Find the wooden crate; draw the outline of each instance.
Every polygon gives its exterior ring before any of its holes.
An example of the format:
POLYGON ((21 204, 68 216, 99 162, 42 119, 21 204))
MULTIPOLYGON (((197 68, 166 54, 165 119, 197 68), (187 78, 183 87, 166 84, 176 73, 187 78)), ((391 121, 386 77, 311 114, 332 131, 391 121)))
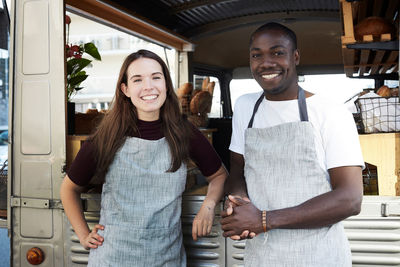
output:
POLYGON ((66 165, 68 170, 71 165, 71 164, 75 158, 81 147, 81 146, 86 139, 87 139, 88 135, 68 135, 66 141, 66 165))
POLYGON ((357 43, 374 43, 378 49, 359 49, 349 48, 348 45, 357 44, 354 35, 354 26, 367 17, 374 16, 382 17, 391 21, 397 26, 399 23, 399 16, 395 14, 399 7, 399 0, 369 0, 350 2, 344 0, 340 0, 342 25, 343 25, 341 41, 342 41, 342 53, 345 72, 347 77, 358 77, 362 78, 368 76, 375 78, 379 75, 393 75, 397 75, 398 67, 398 62, 399 50, 385 50, 390 40, 398 40, 398 32, 395 37, 388 34, 382 34, 379 38, 374 40, 373 35, 367 35, 363 36, 363 41, 357 43))
POLYGON ((104 116, 104 113, 98 112, 93 114, 80 113, 76 113, 75 116, 75 130, 74 134, 79 135, 88 135, 92 133, 95 128, 101 121, 104 116))
POLYGON ((369 134, 359 135, 359 138, 362 150, 364 161, 377 166, 378 178, 378 187, 379 195, 384 196, 400 196, 400 133, 378 133, 376 134, 369 134))

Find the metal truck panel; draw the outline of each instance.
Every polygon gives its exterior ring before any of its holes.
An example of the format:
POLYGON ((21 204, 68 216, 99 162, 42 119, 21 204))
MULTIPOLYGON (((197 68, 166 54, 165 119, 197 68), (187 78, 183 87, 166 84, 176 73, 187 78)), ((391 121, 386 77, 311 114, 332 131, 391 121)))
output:
POLYGON ((50 199, 52 196, 52 191, 51 168, 51 161, 35 161, 27 161, 21 162, 21 187, 20 191, 22 196, 27 197, 42 198, 46 198, 50 199))
POLYGON ((21 153, 27 155, 48 155, 51 151, 51 120, 50 122, 51 114, 51 105, 49 83, 47 80, 41 81, 31 81, 27 76, 27 81, 24 81, 21 86, 21 140, 20 138, 21 146, 21 153))
POLYGON ((37 1, 24 1, 23 12, 23 37, 22 42, 24 55, 23 56, 23 61, 22 70, 25 75, 36 74, 45 74, 49 72, 50 68, 50 51, 49 46, 50 42, 49 37, 49 5, 48 0, 41 0, 37 1))
POLYGON ((45 262, 39 266, 64 266, 63 251, 63 234, 62 213, 59 203, 59 189, 64 175, 63 168, 65 161, 65 112, 64 55, 65 51, 64 34, 64 2, 60 0, 13 0, 12 5, 10 43, 10 59, 11 73, 10 84, 10 129, 9 178, 9 204, 8 223, 11 240, 11 267, 29 266, 26 260, 26 251, 33 247, 38 247, 45 252, 45 262))

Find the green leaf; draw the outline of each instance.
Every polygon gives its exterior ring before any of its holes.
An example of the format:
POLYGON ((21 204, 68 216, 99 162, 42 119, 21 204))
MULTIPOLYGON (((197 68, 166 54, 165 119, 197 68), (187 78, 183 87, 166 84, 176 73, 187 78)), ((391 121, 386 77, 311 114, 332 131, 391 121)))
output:
POLYGON ((89 76, 87 75, 77 75, 73 77, 72 77, 68 80, 68 84, 71 89, 75 89, 76 87, 77 86, 82 82, 89 76))
POLYGON ((92 43, 85 43, 84 46, 84 52, 85 52, 97 60, 100 60, 101 62, 101 57, 96 46, 92 43))
POLYGON ((67 73, 71 75, 75 74, 79 72, 91 63, 91 60, 83 58, 73 58, 67 61, 67 73))

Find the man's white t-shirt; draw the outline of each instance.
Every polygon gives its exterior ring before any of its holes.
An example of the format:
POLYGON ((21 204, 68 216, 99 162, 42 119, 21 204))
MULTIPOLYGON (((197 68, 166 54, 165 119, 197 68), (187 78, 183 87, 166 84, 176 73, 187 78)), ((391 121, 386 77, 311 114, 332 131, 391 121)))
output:
MULTIPOLYGON (((364 169, 364 164, 357 131, 352 114, 348 111, 344 105, 333 103, 327 99, 318 95, 314 95, 306 98, 308 118, 314 129, 314 136, 316 151, 319 163, 322 169, 325 170, 327 179, 329 180, 328 169, 344 166, 360 166, 364 169)), ((270 101, 264 98, 259 107, 254 118, 253 124, 253 128, 265 128, 274 126, 285 123, 300 121, 299 109, 297 99, 285 101, 270 101)), ((231 143, 229 149, 234 152, 244 155, 245 130, 247 129, 255 104, 262 92, 243 95, 237 99, 235 106, 232 123, 232 134, 231 143)))

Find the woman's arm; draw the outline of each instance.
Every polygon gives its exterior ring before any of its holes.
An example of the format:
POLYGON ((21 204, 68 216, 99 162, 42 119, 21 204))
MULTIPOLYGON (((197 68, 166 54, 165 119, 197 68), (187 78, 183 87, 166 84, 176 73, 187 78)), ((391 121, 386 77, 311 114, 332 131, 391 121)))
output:
POLYGON ((104 229, 104 226, 97 224, 91 232, 86 221, 85 221, 80 195, 83 191, 84 187, 76 185, 70 178, 66 175, 62 183, 60 193, 62 203, 66 214, 70 222, 82 245, 85 249, 96 248, 103 244, 103 237, 97 234, 98 229, 104 229))
POLYGON ((215 207, 222 198, 223 194, 223 189, 226 177, 227 177, 227 172, 224 166, 222 164, 221 167, 213 174, 207 177, 208 184, 208 189, 206 197, 200 209, 193 222, 192 235, 193 239, 197 241, 197 237, 205 236, 210 233, 213 224, 214 216, 214 211, 215 207))

